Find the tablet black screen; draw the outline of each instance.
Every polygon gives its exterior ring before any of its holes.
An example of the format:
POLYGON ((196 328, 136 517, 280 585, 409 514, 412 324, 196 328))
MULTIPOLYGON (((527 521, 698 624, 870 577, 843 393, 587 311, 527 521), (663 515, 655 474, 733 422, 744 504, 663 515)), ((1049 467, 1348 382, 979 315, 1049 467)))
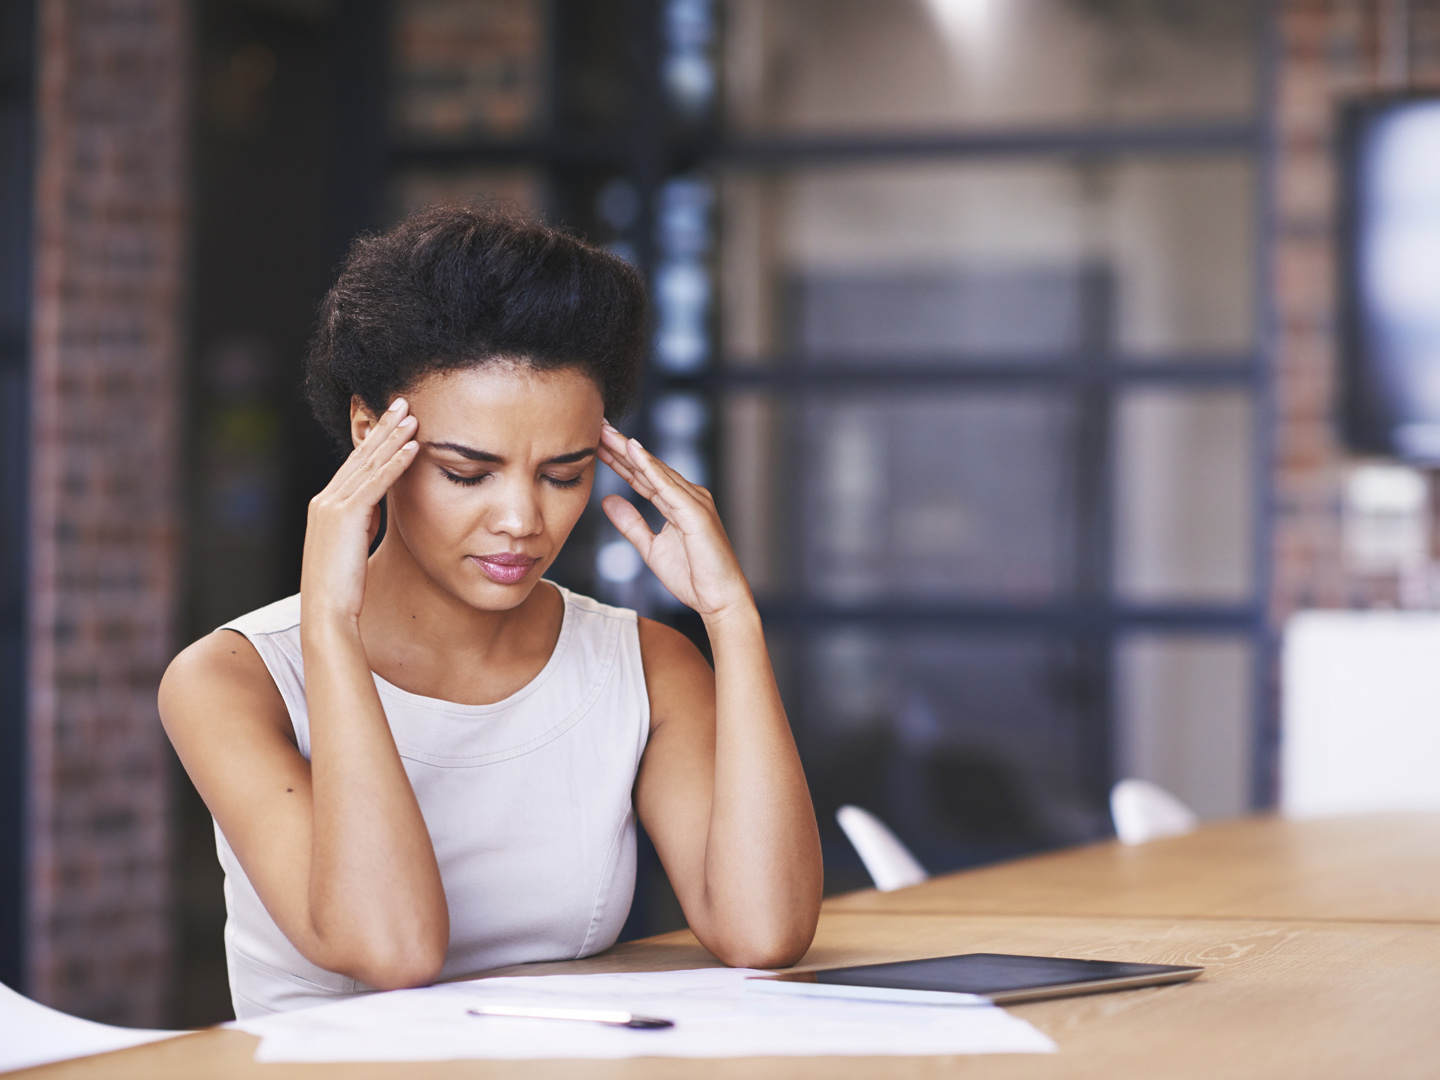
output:
POLYGON ((1133 978, 1180 970, 1174 966, 1000 954, 976 953, 955 956, 823 970, 813 973, 817 982, 858 986, 987 994, 1108 979, 1133 978))

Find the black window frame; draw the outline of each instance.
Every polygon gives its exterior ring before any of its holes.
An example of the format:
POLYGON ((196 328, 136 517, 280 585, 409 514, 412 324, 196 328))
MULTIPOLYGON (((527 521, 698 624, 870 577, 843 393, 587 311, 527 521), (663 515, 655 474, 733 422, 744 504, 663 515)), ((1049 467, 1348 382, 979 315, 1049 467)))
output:
POLYGON ((0 325, 0 406, 3 410, 3 438, 0 442, 0 981, 24 992, 25 978, 27 767, 27 564, 28 552, 30 309, 35 156, 36 5, 34 0, 15 0, 0 8, 0 108, 11 114, 14 124, 0 153, 10 174, 3 192, 7 202, 0 209, 5 227, 0 229, 0 257, 15 272, 16 310, 23 313, 18 325, 0 325))

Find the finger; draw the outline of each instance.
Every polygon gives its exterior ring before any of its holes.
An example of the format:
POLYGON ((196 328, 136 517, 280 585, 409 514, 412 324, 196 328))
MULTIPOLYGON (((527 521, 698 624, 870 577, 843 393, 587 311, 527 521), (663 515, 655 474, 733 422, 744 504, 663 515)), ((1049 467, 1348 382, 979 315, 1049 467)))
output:
POLYGON ((602 428, 602 439, 599 455, 602 460, 613 469, 638 493, 653 503, 669 520, 673 520, 674 498, 667 499, 664 492, 643 468, 642 463, 647 460, 654 463, 673 484, 676 493, 685 493, 696 499, 701 499, 703 490, 695 487, 658 459, 644 451, 637 440, 628 440, 607 421, 602 428), (630 450, 631 443, 640 448, 643 457, 637 457, 630 450))
POLYGON ((656 494, 650 498, 658 507, 663 503, 673 507, 685 506, 687 502, 692 503, 701 502, 696 488, 662 461, 650 453, 635 439, 630 439, 627 447, 628 459, 655 490, 656 494))
POLYGON ((414 461, 418 451, 419 445, 417 441, 411 440, 398 447, 393 455, 368 474, 366 482, 355 494, 373 505, 379 501, 394 483, 414 461))
POLYGON ((603 460, 606 454, 609 460, 617 460, 620 464, 611 466, 624 476, 633 476, 637 470, 630 466, 626 458, 628 439, 607 422, 602 426, 600 448, 603 460))
POLYGON ((637 471, 628 460, 611 452, 607 447, 601 446, 598 455, 601 461, 609 466, 612 470, 641 494, 647 498, 654 494, 654 487, 641 475, 637 471))
POLYGON ((616 528, 636 549, 644 560, 648 561, 649 554, 655 537, 638 509, 627 500, 617 495, 609 495, 602 500, 601 506, 607 517, 616 528))
POLYGON ((397 397, 387 410, 379 416, 361 441, 352 451, 338 470, 335 479, 342 482, 354 474, 373 456, 380 445, 408 416, 408 402, 402 397, 397 397))
MULTIPOLYGON (((621 463, 628 473, 627 479, 633 490, 645 498, 665 515, 667 519, 673 521, 675 503, 666 497, 666 493, 637 465, 634 458, 622 458, 621 463)), ((671 489, 673 495, 676 489, 671 489)))
MULTIPOLYGON (((379 441, 369 448, 369 452, 365 458, 357 463, 351 473, 340 485, 338 492, 342 497, 348 497, 360 491, 371 482, 378 471, 397 454, 406 443, 411 440, 418 426, 418 420, 413 415, 401 418, 389 429, 379 441)), ((370 441, 367 437, 367 446, 370 441)))
POLYGON ((601 436, 601 444, 606 445, 616 452, 623 454, 627 438, 606 420, 602 423, 601 436))
POLYGON ((679 473, 660 458, 649 452, 636 438, 627 441, 627 459, 634 463, 639 471, 660 490, 673 486, 693 495, 697 494, 697 489, 679 473))
POLYGON ((668 515, 670 511, 669 504, 664 501, 663 497, 644 475, 636 471, 631 464, 623 459, 616 459, 607 462, 631 487, 634 491, 668 515))
POLYGON ((601 446, 600 458, 607 464, 639 494, 646 499, 653 499, 658 493, 656 488, 631 460, 622 453, 617 454, 608 447, 601 446))
POLYGON ((412 416, 405 416, 382 440, 371 455, 357 466, 338 491, 341 498, 360 498, 368 503, 375 501, 395 482, 395 476, 383 482, 378 491, 372 487, 396 459, 402 456, 406 459, 400 472, 408 468, 419 448, 412 437, 419 422, 412 416))
POLYGON ((378 416, 357 448, 362 454, 370 453, 400 422, 409 417, 408 401, 402 397, 397 397, 386 410, 378 416))
POLYGON ((608 465, 615 471, 624 478, 634 475, 634 470, 624 458, 623 450, 617 451, 602 441, 597 450, 597 455, 600 460, 608 465))

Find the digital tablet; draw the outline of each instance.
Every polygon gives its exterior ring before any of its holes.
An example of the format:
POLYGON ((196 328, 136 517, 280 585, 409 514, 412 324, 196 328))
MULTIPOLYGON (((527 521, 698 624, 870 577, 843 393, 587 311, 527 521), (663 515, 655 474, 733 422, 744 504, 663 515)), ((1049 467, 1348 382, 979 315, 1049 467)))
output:
POLYGON ((757 990, 877 1000, 964 1004, 963 995, 998 1004, 1003 1004, 1188 981, 1204 971, 1200 966, 1183 966, 987 953, 970 954, 765 976, 751 980, 757 990))

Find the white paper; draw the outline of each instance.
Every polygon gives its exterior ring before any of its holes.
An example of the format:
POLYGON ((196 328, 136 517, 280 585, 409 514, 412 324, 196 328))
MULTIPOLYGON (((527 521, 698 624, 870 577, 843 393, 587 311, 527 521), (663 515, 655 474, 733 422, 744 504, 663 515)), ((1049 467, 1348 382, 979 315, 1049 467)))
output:
POLYGON ((959 1006, 991 1005, 989 998, 970 993, 856 985, 839 983, 827 983, 758 978, 746 981, 747 992, 791 996, 835 998, 875 1002, 959 1006))
POLYGON ((187 1032, 134 1029, 110 1026, 74 1017, 34 1002, 0 983, 0 1072, 14 1070, 122 1049, 176 1036, 187 1032))
POLYGON ((491 1059, 564 1059, 648 1057, 864 1056, 1055 1052, 1055 1044, 1032 1025, 992 1005, 914 1005, 747 993, 746 978, 766 972, 720 968, 662 972, 496 978, 363 996, 302 1010, 239 1022, 234 1026, 262 1037, 256 1055, 257 1062, 338 1062, 491 1059), (471 1016, 466 1009, 482 1003, 620 1010, 674 1021, 673 1029, 637 1030, 584 1022, 471 1016))

